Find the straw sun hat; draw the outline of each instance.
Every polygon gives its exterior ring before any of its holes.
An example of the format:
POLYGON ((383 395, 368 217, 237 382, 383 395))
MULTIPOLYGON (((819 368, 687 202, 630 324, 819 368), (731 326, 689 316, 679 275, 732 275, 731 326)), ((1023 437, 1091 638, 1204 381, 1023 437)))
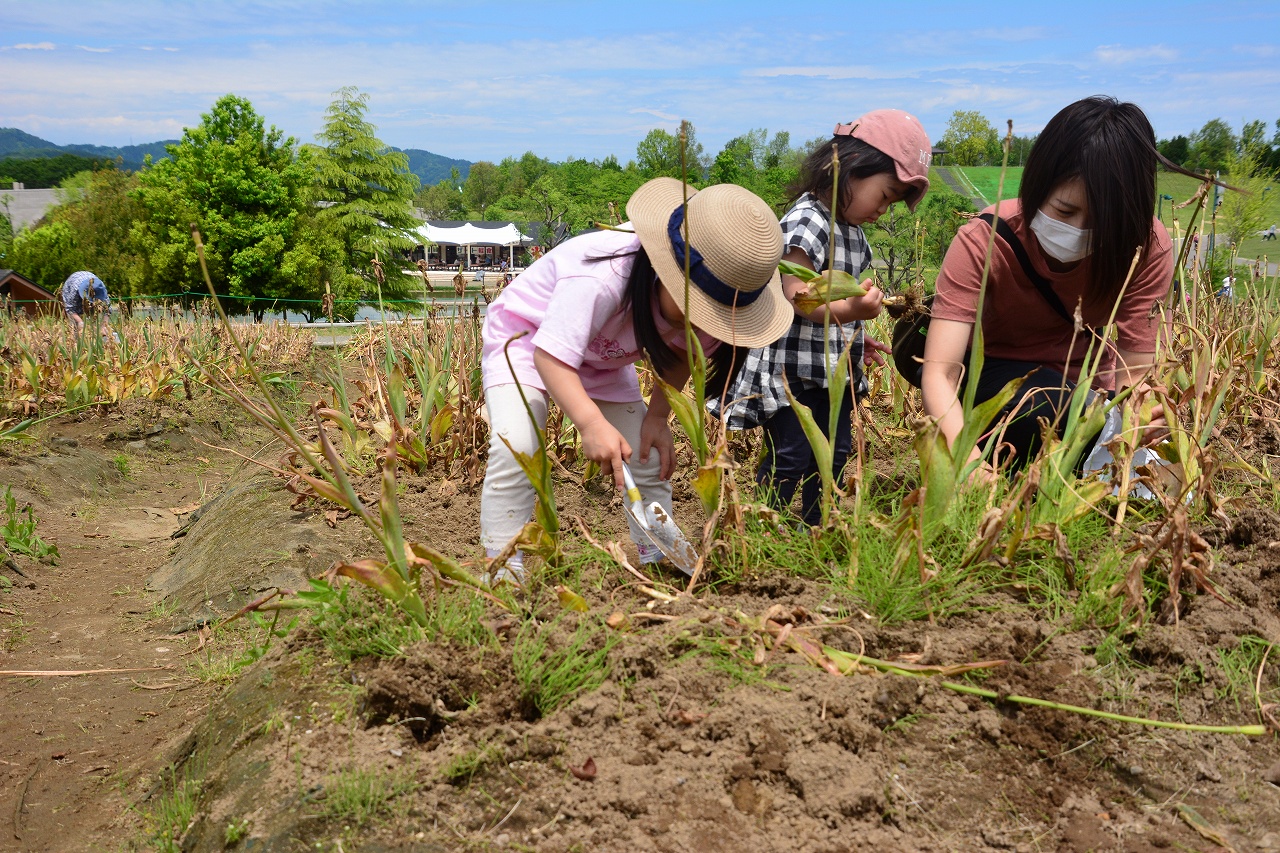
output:
POLYGON ((695 327, 721 340, 739 346, 758 347, 776 342, 785 332, 796 315, 783 293, 777 267, 782 255, 782 237, 777 217, 763 200, 742 187, 730 184, 714 185, 700 191, 688 186, 687 223, 683 208, 686 186, 674 178, 655 178, 638 188, 626 205, 626 212, 663 286, 683 311, 685 300, 685 234, 688 238, 690 262, 689 319, 695 327))

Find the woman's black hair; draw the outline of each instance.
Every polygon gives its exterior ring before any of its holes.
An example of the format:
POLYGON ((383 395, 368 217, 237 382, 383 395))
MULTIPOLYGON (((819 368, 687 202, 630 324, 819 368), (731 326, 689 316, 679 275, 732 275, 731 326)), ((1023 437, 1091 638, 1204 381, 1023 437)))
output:
POLYGON ((1042 130, 1029 153, 1022 177, 1019 195, 1024 216, 1031 217, 1046 204, 1052 191, 1064 181, 1080 177, 1084 186, 1092 235, 1089 300, 1104 305, 1112 305, 1122 289, 1136 251, 1141 247, 1145 257, 1153 238, 1157 160, 1173 170, 1202 179, 1203 177, 1168 162, 1157 153, 1153 127, 1139 106, 1104 96, 1094 96, 1077 101, 1058 112, 1042 130))
POLYGON ((680 358, 659 333, 654 317, 658 297, 657 288, 661 286, 651 262, 643 248, 637 250, 587 258, 591 262, 610 261, 633 257, 633 264, 624 293, 622 310, 631 309, 634 334, 641 351, 646 354, 654 369, 660 374, 665 375, 680 362, 680 358))
MULTIPOLYGON (((797 179, 788 186, 789 200, 794 201, 806 193, 812 193, 830 207, 832 191, 832 148, 834 145, 839 157, 841 179, 838 198, 847 200, 856 180, 887 173, 896 175, 896 165, 891 157, 865 142, 848 135, 838 135, 813 149, 802 163, 797 179)), ((832 210, 833 214, 839 219, 839 212, 832 210)), ((913 187, 910 192, 918 191, 913 187)))

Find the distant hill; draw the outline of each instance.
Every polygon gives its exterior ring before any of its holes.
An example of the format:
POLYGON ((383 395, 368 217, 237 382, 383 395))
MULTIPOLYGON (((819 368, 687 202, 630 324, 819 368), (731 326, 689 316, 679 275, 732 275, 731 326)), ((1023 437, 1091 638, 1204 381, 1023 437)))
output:
POLYGON ((0 128, 0 157, 47 158, 69 153, 100 160, 114 160, 121 157, 123 168, 133 170, 141 168, 146 155, 150 154, 155 160, 166 156, 165 146, 177 140, 171 140, 119 147, 76 144, 61 146, 15 128, 0 128))
POLYGON ((469 173, 471 161, 452 159, 421 149, 397 149, 408 155, 410 171, 419 177, 424 188, 448 179, 452 168, 456 167, 460 174, 460 181, 465 181, 469 173))
MULTIPOLYGON (((155 160, 168 156, 164 146, 178 142, 171 140, 118 147, 82 144, 58 145, 15 128, 0 128, 0 159, 7 157, 28 158, 50 158, 69 153, 96 159, 111 160, 122 157, 122 167, 131 170, 140 169, 147 153, 155 160)), ((458 168, 461 180, 467 179, 471 161, 447 158, 422 149, 398 149, 408 155, 410 171, 419 176, 424 188, 449 178, 452 167, 458 168)))

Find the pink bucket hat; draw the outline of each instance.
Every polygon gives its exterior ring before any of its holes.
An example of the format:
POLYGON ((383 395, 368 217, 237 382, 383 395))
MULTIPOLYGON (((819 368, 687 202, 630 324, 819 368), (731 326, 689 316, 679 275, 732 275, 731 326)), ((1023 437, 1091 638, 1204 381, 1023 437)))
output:
POLYGON ((894 162, 898 179, 913 189, 905 200, 910 210, 914 210, 929 187, 928 175, 932 146, 919 120, 910 114, 896 109, 873 110, 849 124, 838 124, 833 132, 835 136, 847 135, 863 141, 890 157, 894 162))

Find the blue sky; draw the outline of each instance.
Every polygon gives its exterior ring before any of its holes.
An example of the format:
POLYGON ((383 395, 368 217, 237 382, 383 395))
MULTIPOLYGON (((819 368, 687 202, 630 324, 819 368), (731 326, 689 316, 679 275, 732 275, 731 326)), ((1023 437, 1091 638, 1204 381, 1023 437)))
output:
POLYGON ((978 110, 1001 129, 1010 117, 1018 133, 1034 133, 1064 104, 1100 92, 1136 102, 1146 110, 1161 138, 1193 131, 1215 117, 1237 128, 1246 120, 1263 119, 1271 132, 1280 116, 1280 3, 1269 0, 1204 4, 1077 0, 1071 3, 843 2, 504 2, 250 2, 0 0, 0 126, 17 127, 57 143, 130 144, 177 137, 228 91, 249 98, 266 120, 302 141, 312 141, 335 89, 352 84, 370 96, 370 117, 384 142, 470 160, 496 160, 529 150, 552 159, 616 155, 625 162, 648 130, 690 120, 709 155, 747 129, 788 130, 794 143, 830 133, 831 126, 873 108, 894 107, 915 112, 936 141, 954 109, 978 110))

